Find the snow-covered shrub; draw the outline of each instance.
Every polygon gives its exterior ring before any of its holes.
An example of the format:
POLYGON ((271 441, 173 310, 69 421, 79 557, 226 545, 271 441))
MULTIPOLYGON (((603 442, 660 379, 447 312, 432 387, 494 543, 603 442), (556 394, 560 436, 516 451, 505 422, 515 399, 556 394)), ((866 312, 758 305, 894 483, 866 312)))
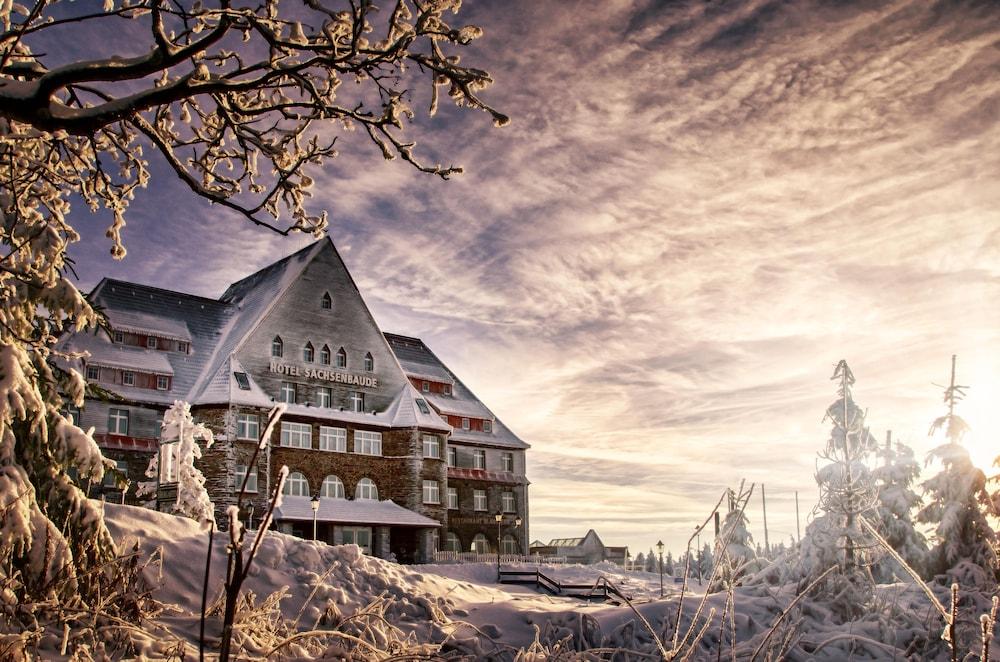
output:
POLYGON ((177 500, 173 507, 174 512, 196 520, 205 527, 215 523, 214 508, 205 486, 205 477, 195 465, 195 461, 203 456, 197 440, 204 440, 206 448, 210 448, 214 442, 213 432, 202 424, 195 422, 190 412, 190 405, 186 402, 177 400, 164 414, 161 430, 161 452, 154 456, 147 474, 156 475, 158 459, 164 447, 168 448, 177 473, 177 500))
MULTIPOLYGON (((919 476, 920 468, 910 447, 897 441, 894 448, 891 442, 891 435, 887 435, 886 443, 878 449, 879 464, 872 472, 878 491, 877 515, 875 521, 883 537, 910 567, 923 575, 928 549, 926 539, 915 527, 913 520, 913 511, 921 502, 921 498, 911 487, 919 476)), ((871 569, 877 581, 888 583, 906 575, 895 559, 887 554, 876 560, 871 569)))

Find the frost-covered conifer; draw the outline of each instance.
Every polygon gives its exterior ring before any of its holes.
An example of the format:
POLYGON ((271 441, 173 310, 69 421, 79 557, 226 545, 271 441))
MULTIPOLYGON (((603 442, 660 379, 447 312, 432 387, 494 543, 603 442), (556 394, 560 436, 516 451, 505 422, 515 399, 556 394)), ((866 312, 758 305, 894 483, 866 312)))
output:
POLYGON ((743 507, 749 497, 749 492, 737 495, 732 489, 727 489, 728 509, 715 542, 714 558, 716 563, 720 564, 718 579, 711 590, 724 590, 727 586, 738 584, 741 577, 748 572, 759 568, 757 561, 758 554, 752 546, 753 540, 747 527, 749 522, 743 507))
POLYGON ((997 574, 996 536, 984 514, 984 506, 991 502, 985 488, 986 480, 985 473, 973 465, 968 452, 961 442, 969 428, 965 421, 955 413, 955 406, 964 397, 967 386, 955 385, 955 356, 953 356, 950 386, 945 389, 944 400, 948 407, 948 412, 934 421, 929 432, 931 436, 943 433, 944 441, 929 452, 927 462, 941 462, 940 472, 923 483, 927 504, 917 515, 918 522, 935 525, 933 544, 928 556, 927 571, 932 576, 947 573, 966 561, 984 570, 983 580, 995 579, 997 574))
POLYGON ((674 571, 674 560, 672 556, 672 553, 668 550, 665 555, 664 560, 664 573, 672 576, 674 571))
POLYGON ((202 439, 208 449, 214 442, 213 433, 202 424, 195 422, 190 412, 190 405, 183 401, 177 401, 165 412, 162 425, 161 444, 172 444, 176 451, 173 455, 173 460, 177 469, 177 500, 172 510, 207 526, 215 522, 214 509, 204 485, 205 478, 194 462, 201 457, 201 450, 196 440, 202 439))
MULTIPOLYGON (((897 441, 893 447, 889 431, 884 445, 877 451, 878 465, 872 472, 878 491, 877 517, 872 523, 879 528, 882 535, 898 554, 918 573, 922 574, 928 549, 925 537, 915 527, 913 520, 913 511, 921 502, 921 498, 911 487, 920 474, 920 467, 910 447, 897 441)), ((892 582, 895 577, 905 577, 905 573, 896 560, 887 554, 879 558, 871 568, 878 582, 892 582)))

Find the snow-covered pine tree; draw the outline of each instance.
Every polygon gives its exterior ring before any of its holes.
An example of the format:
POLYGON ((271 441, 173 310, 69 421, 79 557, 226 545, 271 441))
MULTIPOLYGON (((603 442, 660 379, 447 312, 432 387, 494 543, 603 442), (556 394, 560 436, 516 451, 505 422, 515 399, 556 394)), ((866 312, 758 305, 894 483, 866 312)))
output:
POLYGON ((645 570, 648 572, 658 572, 658 558, 652 549, 650 549, 646 556, 646 565, 645 570))
MULTIPOLYGON (((920 473, 920 467, 910 447, 897 441, 893 447, 891 431, 887 431, 885 444, 877 450, 878 466, 871 471, 878 490, 877 518, 873 522, 880 530, 884 538, 911 568, 922 574, 928 550, 926 539, 915 527, 913 520, 913 510, 921 504, 921 497, 911 488, 920 473)), ((887 554, 879 558, 872 567, 873 574, 878 582, 891 582, 896 577, 905 578, 905 572, 891 556, 887 554)))
POLYGON ((996 535, 986 518, 984 508, 991 500, 985 488, 986 480, 984 472, 973 465, 968 452, 961 442, 970 427, 955 411, 956 404, 964 397, 968 386, 956 385, 955 380, 956 358, 953 354, 950 385, 944 391, 944 401, 948 407, 947 413, 933 421, 929 436, 943 435, 943 441, 928 453, 927 463, 938 461, 942 464, 939 473, 923 483, 927 503, 917 516, 918 522, 935 525, 933 545, 928 555, 927 571, 930 576, 950 574, 981 584, 995 581, 997 577, 996 535))
MULTIPOLYGON (((170 444, 176 451, 173 460, 177 469, 177 499, 172 511, 197 521, 205 527, 215 523, 214 509, 206 489, 204 488, 205 478, 194 462, 202 456, 197 440, 204 440, 207 449, 214 444, 213 432, 201 424, 195 422, 190 411, 190 405, 186 402, 178 400, 165 412, 162 424, 161 445, 170 444)), ((156 463, 156 455, 152 461, 156 463)))
POLYGON ((831 601, 831 606, 841 618, 850 618, 858 613, 871 598, 872 588, 868 573, 860 568, 870 564, 878 550, 877 543, 860 527, 859 515, 872 519, 877 498, 873 480, 865 458, 876 449, 876 443, 865 424, 865 414, 853 399, 852 388, 856 380, 846 361, 840 360, 831 379, 838 382, 838 399, 828 407, 824 419, 830 419, 833 425, 826 445, 817 457, 827 463, 817 467, 816 477, 820 493, 818 514, 808 526, 801 548, 801 567, 805 578, 814 578, 836 564, 840 572, 827 576, 825 593, 831 601))
POLYGON ((672 553, 668 550, 665 555, 664 560, 664 570, 665 574, 673 576, 674 566, 674 560, 672 556, 672 553))
POLYGON ((715 541, 714 557, 720 568, 717 581, 712 586, 711 591, 725 590, 726 586, 739 584, 739 580, 748 570, 756 570, 757 553, 752 546, 753 541, 747 527, 748 521, 743 506, 749 498, 752 488, 738 495, 733 489, 727 489, 727 513, 720 527, 719 534, 715 541))
POLYGON ((635 558, 633 564, 633 569, 645 570, 646 563, 644 554, 641 551, 635 558))

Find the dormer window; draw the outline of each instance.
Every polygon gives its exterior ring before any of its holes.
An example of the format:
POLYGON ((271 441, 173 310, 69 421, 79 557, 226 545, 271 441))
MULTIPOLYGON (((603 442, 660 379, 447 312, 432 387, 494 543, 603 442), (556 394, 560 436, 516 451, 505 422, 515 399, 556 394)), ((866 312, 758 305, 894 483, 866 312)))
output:
POLYGON ((324 365, 330 365, 331 359, 331 353, 329 347, 325 344, 320 351, 320 362, 324 365))
POLYGON ((483 432, 487 433, 491 433, 492 431, 492 424, 491 420, 485 419, 482 423, 483 428, 483 432))
POLYGON ((443 384, 442 389, 443 394, 446 395, 451 395, 452 391, 451 385, 449 384, 443 384))
POLYGON ((374 360, 372 355, 370 352, 365 354, 364 361, 364 370, 368 372, 374 372, 374 360))
POLYGON ((156 378, 156 386, 157 390, 169 390, 169 379, 167 376, 159 375, 156 378))
POLYGON ((336 367, 341 368, 347 368, 347 353, 342 346, 337 352, 336 357, 336 367))
POLYGON ((146 340, 146 347, 150 349, 157 349, 157 341, 156 337, 148 336, 146 340))
POLYGON ((123 385, 130 386, 135 386, 135 372, 131 371, 123 371, 123 385))
POLYGON ((177 351, 181 353, 187 354, 189 346, 187 342, 183 341, 179 341, 177 347, 177 351))
POLYGON ((314 348, 311 342, 307 342, 303 350, 303 360, 308 363, 312 363, 314 360, 314 354, 315 356, 314 348))
POLYGON ((421 392, 426 393, 430 392, 430 383, 427 381, 422 381, 421 386, 421 392))
POLYGON ((274 336, 276 337, 272 340, 271 349, 271 357, 281 358, 283 355, 283 342, 279 336, 274 336))
POLYGON ((95 365, 88 365, 86 371, 87 375, 87 379, 94 380, 100 380, 100 368, 95 365))
POLYGON ((124 343, 124 336, 123 332, 119 330, 115 330, 113 333, 113 341, 120 344, 124 343))
POLYGON ((321 300, 321 308, 327 310, 332 309, 332 299, 329 293, 324 293, 321 300))
POLYGON ((425 400, 419 398, 415 400, 415 401, 420 412, 425 415, 430 415, 430 410, 425 400))
POLYGON ((251 390, 249 381, 247 373, 243 372, 233 372, 234 376, 237 382, 238 388, 242 390, 251 390))

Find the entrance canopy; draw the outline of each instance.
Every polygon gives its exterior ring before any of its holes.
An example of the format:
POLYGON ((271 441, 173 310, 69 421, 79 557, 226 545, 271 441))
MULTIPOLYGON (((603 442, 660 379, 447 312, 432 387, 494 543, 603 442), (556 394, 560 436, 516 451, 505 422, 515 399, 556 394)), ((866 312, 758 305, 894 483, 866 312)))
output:
MULTIPOLYGON (((361 524, 382 526, 440 527, 441 523, 400 506, 389 500, 381 501, 357 499, 321 498, 316 518, 318 522, 361 524)), ((282 505, 274 510, 274 519, 285 521, 312 521, 314 516, 311 505, 311 498, 306 496, 291 496, 285 495, 282 499, 282 505)))

